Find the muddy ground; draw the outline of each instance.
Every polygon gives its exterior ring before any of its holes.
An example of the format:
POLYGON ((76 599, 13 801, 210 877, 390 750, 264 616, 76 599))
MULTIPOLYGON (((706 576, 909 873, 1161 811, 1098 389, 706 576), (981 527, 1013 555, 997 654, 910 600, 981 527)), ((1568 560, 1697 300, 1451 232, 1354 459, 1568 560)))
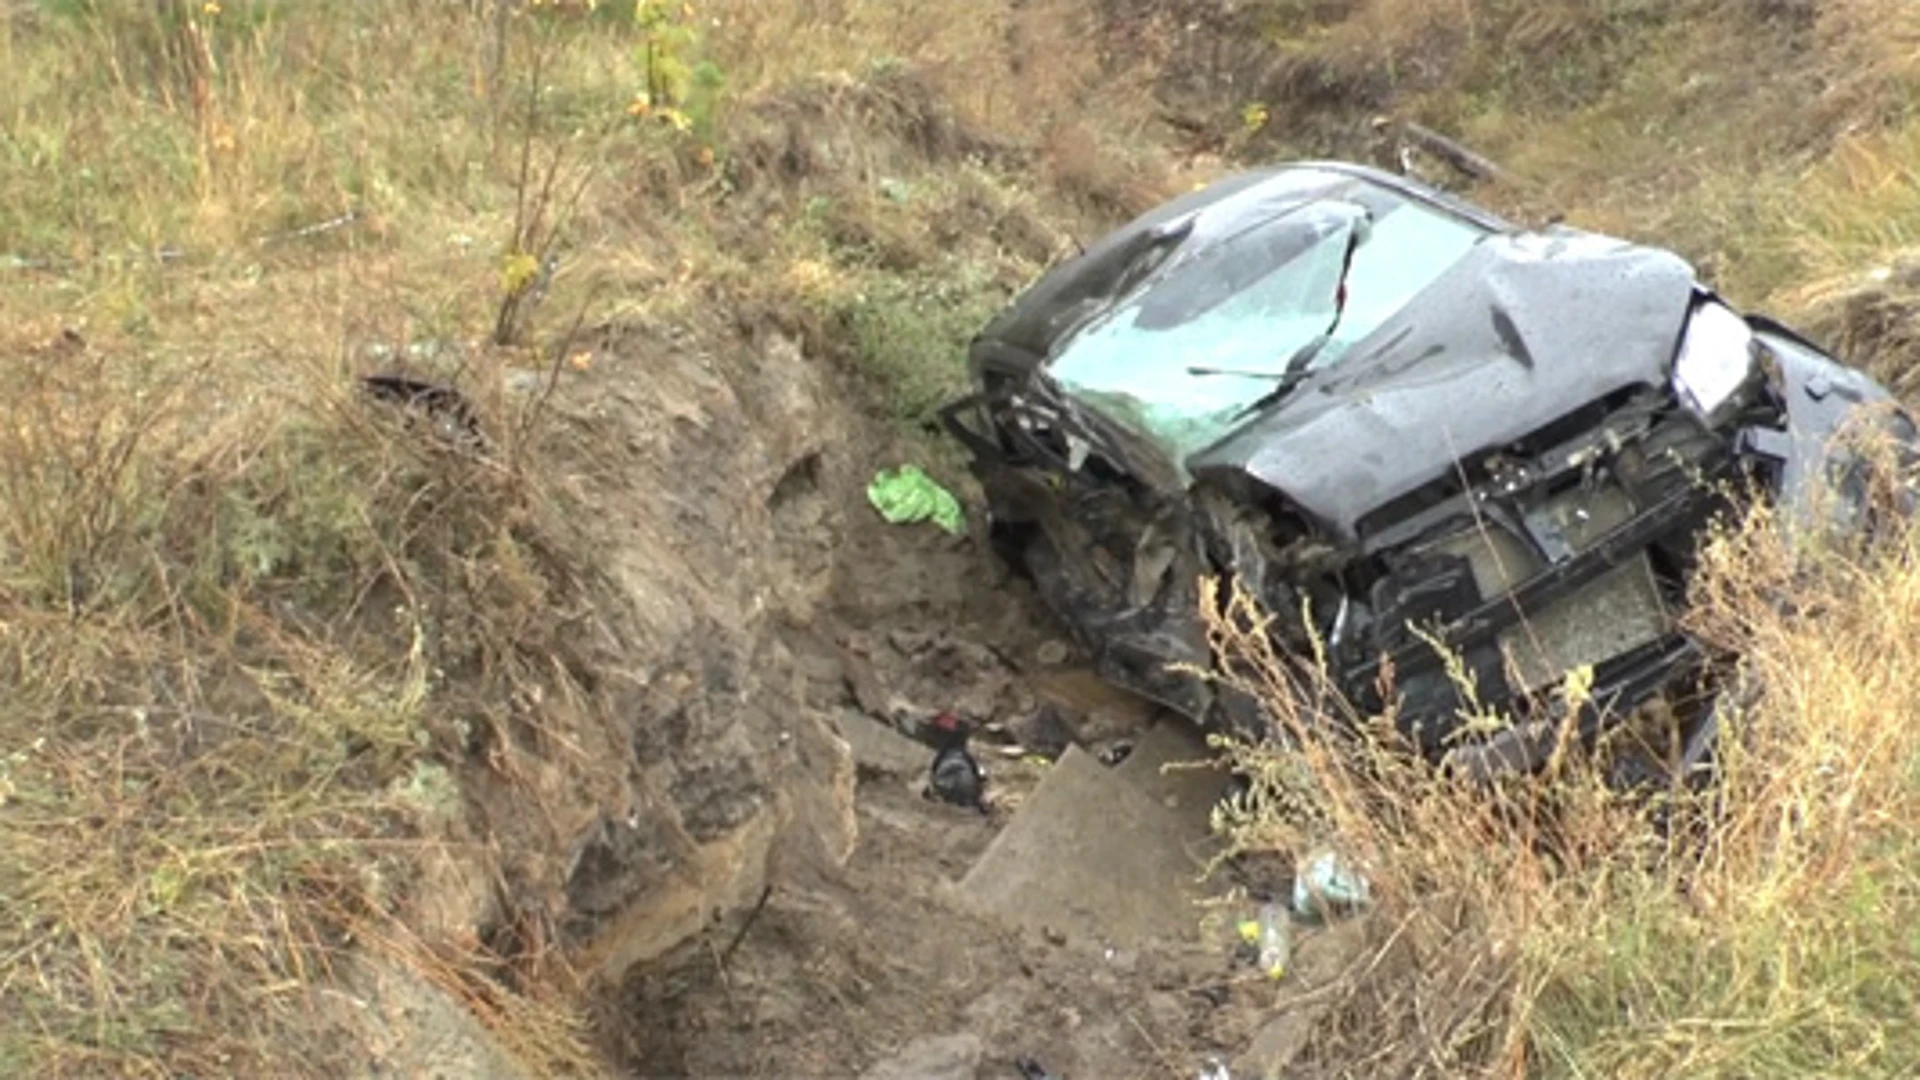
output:
POLYGON ((1035 935, 965 912, 956 885, 1043 776, 1046 764, 982 749, 993 807, 987 814, 930 800, 923 793, 931 752, 876 724, 876 713, 952 708, 971 718, 1004 723, 1029 742, 1047 741, 1045 714, 1065 720, 1075 739, 1095 754, 1132 742, 1149 723, 1181 721, 1099 687, 1030 591, 975 539, 946 537, 931 525, 898 527, 881 524, 856 485, 830 486, 819 469, 782 494, 802 536, 808 523, 839 520, 838 550, 818 553, 832 565, 830 600, 807 625, 788 625, 783 635, 806 673, 807 707, 833 716, 855 747, 857 841, 845 867, 774 851, 764 906, 728 914, 668 956, 629 975, 597 1018, 609 1049, 629 1075, 651 1077, 901 1076, 1014 1077, 1024 1057, 1063 1077, 1195 1076, 1211 1056, 1232 1061, 1287 990, 1262 981, 1227 944, 1208 952, 1172 946, 1120 952, 1074 938, 1073 927, 1035 935))

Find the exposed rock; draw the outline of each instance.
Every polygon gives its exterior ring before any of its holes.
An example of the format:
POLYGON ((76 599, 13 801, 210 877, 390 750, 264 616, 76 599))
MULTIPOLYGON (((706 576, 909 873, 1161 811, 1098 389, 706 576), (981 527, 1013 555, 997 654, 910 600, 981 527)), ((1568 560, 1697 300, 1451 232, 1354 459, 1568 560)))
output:
MULTIPOLYGON (((807 362, 795 341, 768 332, 711 353, 692 352, 662 331, 630 328, 598 340, 591 377, 562 380, 554 398, 560 451, 578 465, 563 499, 572 541, 598 553, 598 579, 583 583, 583 612, 567 679, 497 724, 505 741, 492 749, 497 786, 478 795, 487 831, 506 855, 505 877, 518 905, 544 911, 583 967, 615 980, 631 965, 659 956, 733 907, 752 903, 767 881, 767 857, 776 844, 828 863, 845 858, 853 843, 851 756, 823 715, 805 709, 805 678, 779 636, 811 622, 833 582, 831 553, 842 521, 823 491, 845 485, 866 462, 850 461, 847 421, 824 366, 807 362)), ((722 340, 727 331, 710 327, 695 340, 722 340)))
POLYGON ((441 989, 403 968, 360 953, 341 961, 339 985, 318 991, 320 1019, 345 1033, 341 1060, 334 1063, 340 1075, 372 1080, 531 1080, 532 1074, 513 1061, 472 1014, 441 989))
POLYGON ((867 715, 851 710, 843 710, 834 717, 840 732, 850 746, 854 761, 862 772, 895 777, 910 777, 925 774, 932 757, 931 750, 867 715))

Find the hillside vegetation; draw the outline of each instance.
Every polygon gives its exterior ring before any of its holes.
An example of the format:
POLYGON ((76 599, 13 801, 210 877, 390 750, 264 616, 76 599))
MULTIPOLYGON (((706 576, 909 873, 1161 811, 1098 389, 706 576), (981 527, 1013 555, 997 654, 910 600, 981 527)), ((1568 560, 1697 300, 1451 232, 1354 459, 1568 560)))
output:
MULTIPOLYGON (((1420 122, 1466 141, 1517 177, 1475 193, 1535 221, 1551 216, 1677 247, 1737 299, 1803 318, 1901 388, 1913 387, 1913 274, 1899 258, 1920 230, 1920 13, 1903 0, 1350 0, 1001 0, 970 4, 877 0, 473 0, 41 0, 0 11, 0 493, 0 957, 0 1072, 21 1076, 334 1074, 363 1035, 315 1002, 363 956, 410 971, 465 1005, 509 1052, 543 1075, 601 1068, 566 949, 498 912, 518 857, 471 826, 486 791, 532 800, 534 766, 499 746, 540 745, 558 787, 590 793, 616 768, 570 742, 591 719, 575 621, 606 588, 572 483, 599 460, 552 419, 554 395, 594 371, 597 342, 618 327, 684 327, 697 348, 726 349, 746 327, 792 334, 860 391, 858 409, 930 448, 930 409, 963 380, 959 352, 971 330, 1044 266, 1117 221, 1242 159, 1379 153, 1376 116, 1420 122), (484 452, 424 437, 403 413, 369 407, 351 377, 396 366, 461 387, 491 439, 484 452), (535 719, 509 738, 506 702, 535 719)), ((1404 919, 1314 1052, 1330 1074, 1609 1076, 1912 1075, 1920 1063, 1913 988, 1920 973, 1920 731, 1908 682, 1920 667, 1918 539, 1794 566, 1759 528, 1716 546, 1699 616, 1702 633, 1747 653, 1764 687, 1720 802, 1685 836, 1570 781, 1574 857, 1550 866, 1505 817, 1416 775, 1402 779, 1403 818, 1339 818, 1380 864, 1390 911, 1404 919)), ((1248 825, 1253 846, 1292 839, 1275 819, 1248 825)))

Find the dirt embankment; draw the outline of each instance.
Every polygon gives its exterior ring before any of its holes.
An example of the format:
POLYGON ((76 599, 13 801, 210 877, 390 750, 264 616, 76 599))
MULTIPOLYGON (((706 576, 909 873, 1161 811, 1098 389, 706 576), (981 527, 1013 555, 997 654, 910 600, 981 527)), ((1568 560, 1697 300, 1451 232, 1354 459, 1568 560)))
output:
MULTIPOLYGON (((1236 1057, 1274 1007, 1276 989, 1235 966, 1230 946, 1190 943, 1204 912, 1173 912, 1179 932, 1119 948, 1070 917, 1042 933, 979 909, 962 884, 1051 771, 1043 762, 983 753, 995 804, 987 815, 923 798, 930 752, 879 723, 897 712, 942 709, 1009 726, 1025 742, 1074 741, 1096 755, 1139 740, 1155 721, 1153 710, 1100 688, 1026 588, 988 551, 979 519, 967 538, 884 524, 864 500, 875 470, 913 459, 971 495, 940 441, 874 404, 871 343, 858 340, 861 321, 783 294, 772 256, 765 276, 716 286, 710 311, 678 331, 633 327, 611 334, 564 403, 585 462, 579 495, 617 595, 634 599, 622 652, 668 658, 635 677, 612 714, 632 749, 632 812, 589 815, 566 871, 566 925, 592 964, 595 1033, 623 1073, 647 1076, 1012 1075, 1025 1055, 1066 1076, 1151 1076, 1236 1057)), ((1064 250, 1063 231, 1090 236, 1166 190, 1156 173, 1134 174, 1068 138, 1030 149, 971 132, 910 74, 832 82, 767 103, 722 225, 750 243, 759 222, 814 213, 859 270, 922 276, 956 251, 1001 275, 1004 296, 1064 250), (1033 201, 1002 202, 952 178, 985 168, 1040 196, 1033 201)), ((1154 792, 1150 801, 1203 812, 1202 802, 1154 792)), ((959 338, 938 361, 958 363, 959 338)))
MULTIPOLYGON (((938 706, 989 719, 1033 712, 1019 669, 1052 633, 1033 603, 973 539, 884 524, 864 499, 874 472, 908 460, 932 465, 947 483, 965 483, 932 443, 888 411, 844 308, 809 300, 806 280, 770 250, 752 275, 702 286, 703 302, 680 319, 605 326, 581 339, 557 388, 540 452, 555 465, 556 543, 593 557, 572 589, 581 606, 564 621, 557 646, 569 670, 476 724, 462 772, 471 836, 484 837, 500 872, 491 887, 481 859, 426 884, 426 906, 479 930, 509 979, 545 980, 561 956, 599 1008, 600 1040, 635 1073, 780 1070, 765 1044, 704 1029, 710 1010, 741 989, 712 983, 716 953, 767 902, 757 937, 774 935, 825 890, 846 900, 845 922, 812 933, 807 947, 838 955, 946 948, 903 896, 924 896, 934 877, 992 835, 980 817, 932 822, 912 843, 893 844, 856 810, 856 766, 842 727, 846 715, 938 706), (691 977, 711 993, 681 1007, 673 989, 691 977), (857 849, 867 870, 844 871, 857 849), (920 847, 951 842, 947 857, 920 847)), ((922 268, 945 248, 968 247, 991 269, 997 249, 1023 274, 1044 263, 1065 238, 1023 206, 996 203, 963 186, 955 200, 971 219, 873 201, 878 186, 987 167, 1027 169, 1031 159, 968 130, 910 73, 828 81, 762 104, 735 162, 734 192, 710 225, 725 242, 768 245, 768 232, 832 201, 833 248, 922 268)), ((815 1070, 840 1071, 898 1042, 910 1018, 882 1011, 864 1022, 843 1011, 804 1026, 815 1070)), ((793 973, 785 993, 851 994, 860 973, 793 973)), ((799 960, 762 960, 750 939, 733 962, 741 971, 799 960)), ((918 757, 891 776, 905 793, 927 762, 918 757)), ((893 813, 941 811, 908 792, 893 813)))

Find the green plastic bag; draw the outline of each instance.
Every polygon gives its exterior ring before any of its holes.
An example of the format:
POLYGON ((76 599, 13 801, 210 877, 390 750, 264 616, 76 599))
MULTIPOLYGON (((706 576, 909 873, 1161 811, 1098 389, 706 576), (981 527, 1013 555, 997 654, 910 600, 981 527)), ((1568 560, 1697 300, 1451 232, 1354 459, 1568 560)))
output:
POLYGON ((959 535, 966 531, 964 514, 958 499, 916 466, 908 464, 891 473, 882 470, 867 488, 869 501, 888 523, 901 524, 931 520, 950 534, 959 535))

